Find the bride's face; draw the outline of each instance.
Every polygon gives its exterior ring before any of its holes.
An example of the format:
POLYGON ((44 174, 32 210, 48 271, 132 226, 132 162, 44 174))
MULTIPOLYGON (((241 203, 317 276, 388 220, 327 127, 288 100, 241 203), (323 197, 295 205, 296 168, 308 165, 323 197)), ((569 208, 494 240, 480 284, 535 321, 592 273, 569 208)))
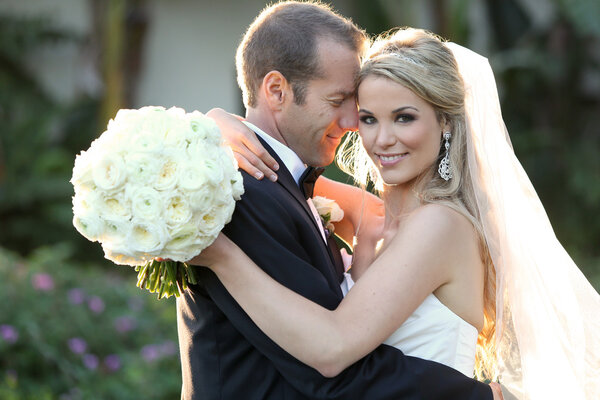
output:
POLYGON ((364 147, 378 169, 385 184, 390 185, 401 185, 410 184, 437 160, 440 149, 443 126, 438 121, 433 107, 402 85, 384 77, 368 76, 361 83, 358 89, 359 113, 359 131, 364 147))

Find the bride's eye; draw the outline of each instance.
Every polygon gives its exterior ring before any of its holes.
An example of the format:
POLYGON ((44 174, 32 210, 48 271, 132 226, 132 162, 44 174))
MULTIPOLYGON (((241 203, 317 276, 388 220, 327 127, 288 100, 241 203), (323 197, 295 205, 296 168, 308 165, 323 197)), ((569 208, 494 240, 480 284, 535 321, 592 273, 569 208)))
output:
POLYGON ((368 115, 364 115, 359 117, 360 122, 365 124, 370 125, 376 122, 376 119, 372 116, 368 115))
POLYGON ((415 120, 415 118, 413 115, 407 114, 398 114, 396 117, 396 121, 399 122, 406 123, 415 120))

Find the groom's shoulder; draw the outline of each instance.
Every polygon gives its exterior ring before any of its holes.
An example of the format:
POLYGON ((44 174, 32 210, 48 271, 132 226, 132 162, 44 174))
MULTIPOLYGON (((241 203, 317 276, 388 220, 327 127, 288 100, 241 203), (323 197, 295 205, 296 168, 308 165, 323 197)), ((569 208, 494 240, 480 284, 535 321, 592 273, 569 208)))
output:
POLYGON ((241 172, 243 178, 244 192, 239 203, 245 204, 250 203, 259 203, 262 205, 281 203, 284 199, 284 193, 285 191, 279 183, 271 181, 267 179, 258 180, 244 171, 241 172))

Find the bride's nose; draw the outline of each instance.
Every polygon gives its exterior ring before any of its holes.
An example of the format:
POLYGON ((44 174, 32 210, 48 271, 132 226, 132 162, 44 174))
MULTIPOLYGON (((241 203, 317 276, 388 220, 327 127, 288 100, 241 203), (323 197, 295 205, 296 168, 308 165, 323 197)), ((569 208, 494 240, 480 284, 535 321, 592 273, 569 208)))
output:
POLYGON ((391 146, 395 144, 397 139, 394 134, 393 129, 385 124, 380 124, 379 128, 377 132, 375 143, 379 148, 386 148, 391 146))

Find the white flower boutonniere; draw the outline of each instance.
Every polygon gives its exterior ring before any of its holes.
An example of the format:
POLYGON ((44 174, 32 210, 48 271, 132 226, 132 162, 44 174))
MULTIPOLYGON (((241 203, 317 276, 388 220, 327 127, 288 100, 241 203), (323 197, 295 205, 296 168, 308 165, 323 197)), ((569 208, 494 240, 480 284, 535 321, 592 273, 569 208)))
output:
POLYGON ((327 231, 327 235, 330 236, 334 231, 334 227, 333 222, 338 222, 342 220, 344 215, 343 211, 337 203, 333 200, 320 196, 316 196, 311 199, 322 221, 324 227, 327 231))

